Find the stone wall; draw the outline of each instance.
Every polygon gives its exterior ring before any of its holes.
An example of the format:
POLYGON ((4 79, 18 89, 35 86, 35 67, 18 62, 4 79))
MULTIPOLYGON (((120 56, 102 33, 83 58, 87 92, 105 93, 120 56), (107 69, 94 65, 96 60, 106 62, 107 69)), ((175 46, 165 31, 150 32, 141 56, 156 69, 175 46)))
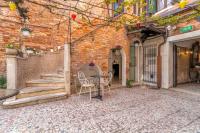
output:
POLYGON ((17 88, 20 88, 18 89, 25 87, 25 82, 32 79, 39 79, 41 74, 50 73, 56 73, 58 69, 63 69, 64 65, 64 51, 60 51, 59 53, 49 53, 42 56, 33 56, 26 58, 17 58, 17 88))

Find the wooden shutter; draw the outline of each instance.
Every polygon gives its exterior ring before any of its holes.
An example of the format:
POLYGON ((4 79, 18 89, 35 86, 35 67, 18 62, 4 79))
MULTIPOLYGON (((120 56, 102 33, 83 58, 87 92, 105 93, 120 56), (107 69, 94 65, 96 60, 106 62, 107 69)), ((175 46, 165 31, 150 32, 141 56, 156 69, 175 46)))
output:
POLYGON ((157 12, 157 0, 148 0, 148 13, 149 13, 153 14, 157 12))

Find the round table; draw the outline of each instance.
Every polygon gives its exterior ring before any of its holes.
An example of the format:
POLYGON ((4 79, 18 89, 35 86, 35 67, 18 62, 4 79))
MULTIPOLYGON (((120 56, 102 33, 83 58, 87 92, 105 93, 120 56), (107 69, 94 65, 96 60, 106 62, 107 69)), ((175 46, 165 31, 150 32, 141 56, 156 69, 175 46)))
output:
POLYGON ((101 75, 92 75, 94 76, 89 76, 93 78, 98 78, 99 83, 98 84, 98 92, 97 96, 92 97, 92 98, 96 98, 102 100, 103 100, 102 97, 101 92, 100 94, 101 88, 100 89, 101 82, 101 78, 107 78, 109 76, 101 75))
POLYGON ((18 94, 19 92, 19 90, 13 89, 0 89, 0 100, 3 100, 9 98, 18 94))

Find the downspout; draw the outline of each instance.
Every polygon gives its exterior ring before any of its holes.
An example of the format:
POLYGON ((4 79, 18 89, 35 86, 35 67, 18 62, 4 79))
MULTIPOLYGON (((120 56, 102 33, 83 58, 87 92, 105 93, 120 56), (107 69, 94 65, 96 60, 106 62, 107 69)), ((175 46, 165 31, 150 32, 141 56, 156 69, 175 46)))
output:
POLYGON ((160 88, 161 88, 162 84, 161 86, 162 82, 162 61, 161 50, 161 46, 165 44, 168 36, 168 32, 166 29, 166 34, 162 34, 164 41, 158 45, 158 49, 157 64, 157 87, 160 88))

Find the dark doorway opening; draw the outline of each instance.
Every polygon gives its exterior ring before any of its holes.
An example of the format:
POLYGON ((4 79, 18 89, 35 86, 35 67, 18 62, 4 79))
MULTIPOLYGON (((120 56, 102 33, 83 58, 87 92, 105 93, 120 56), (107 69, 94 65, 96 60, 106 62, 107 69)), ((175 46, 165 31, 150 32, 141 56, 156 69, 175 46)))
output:
POLYGON ((114 80, 119 80, 119 64, 113 64, 113 68, 114 76, 113 75, 114 80))

